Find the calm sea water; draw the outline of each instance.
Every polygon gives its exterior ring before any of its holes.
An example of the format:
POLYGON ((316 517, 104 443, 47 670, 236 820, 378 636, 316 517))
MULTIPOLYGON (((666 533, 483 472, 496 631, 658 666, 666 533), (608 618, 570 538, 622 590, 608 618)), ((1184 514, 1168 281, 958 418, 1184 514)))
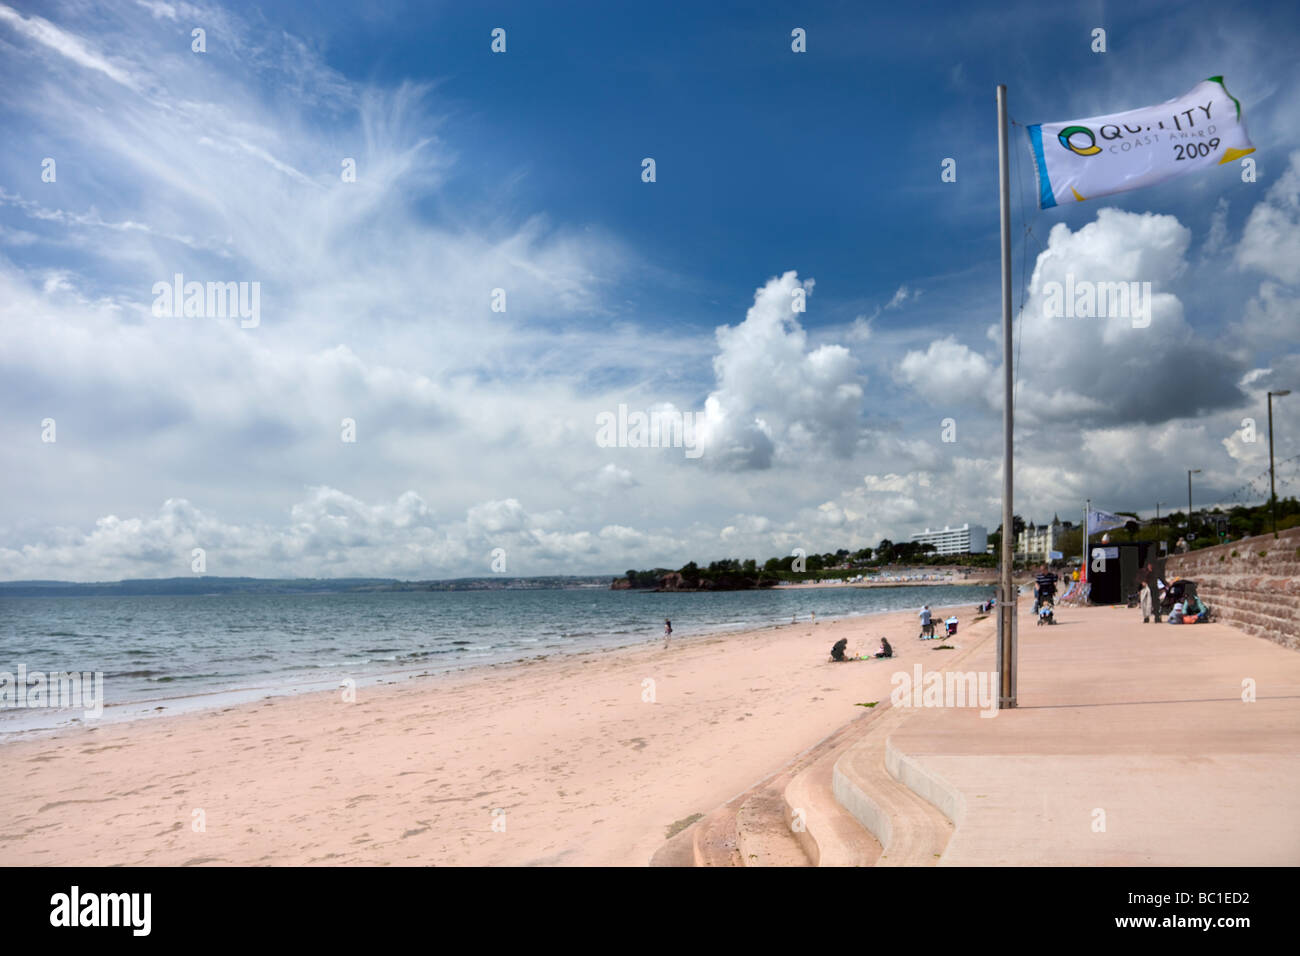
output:
MULTIPOLYGON (((0 670, 15 674, 20 663, 30 672, 103 672, 105 719, 120 719, 212 706, 278 694, 337 687, 347 678, 361 686, 378 681, 552 654, 629 645, 661 638, 664 618, 672 618, 675 638, 788 623, 792 615, 837 618, 907 609, 976 604, 992 594, 992 587, 944 586, 886 588, 841 588, 674 594, 600 589, 407 592, 357 594, 0 598, 0 670)), ((0 734, 51 727, 83 718, 80 710, 0 707, 0 734)))

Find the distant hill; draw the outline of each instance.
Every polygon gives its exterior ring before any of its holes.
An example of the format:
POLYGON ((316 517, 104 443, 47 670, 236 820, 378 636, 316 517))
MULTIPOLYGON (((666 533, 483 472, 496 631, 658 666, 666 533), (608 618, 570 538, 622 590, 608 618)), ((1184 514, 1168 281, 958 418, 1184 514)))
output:
POLYGON ((256 594, 313 594, 336 593, 526 589, 555 589, 593 587, 607 588, 612 575, 560 576, 514 577, 497 576, 421 581, 371 578, 299 579, 268 579, 245 577, 192 576, 157 579, 129 579, 113 582, 82 583, 58 581, 24 581, 0 582, 0 597, 67 596, 195 595, 256 594))

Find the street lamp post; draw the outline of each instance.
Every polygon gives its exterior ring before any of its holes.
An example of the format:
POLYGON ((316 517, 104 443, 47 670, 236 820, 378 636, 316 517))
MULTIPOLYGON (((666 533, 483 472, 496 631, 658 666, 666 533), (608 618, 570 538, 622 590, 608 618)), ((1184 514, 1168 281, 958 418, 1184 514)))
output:
POLYGON ((1270 505, 1272 529, 1275 540, 1278 536, 1276 525, 1276 501, 1274 471, 1274 453, 1272 411, 1272 398, 1285 396, 1290 394, 1290 389, 1286 390, 1272 391, 1267 392, 1269 430, 1270 488, 1270 505))
POLYGON ((1201 473, 1202 469, 1188 469, 1188 502, 1187 531, 1189 536, 1192 532, 1192 482, 1191 475, 1201 473))

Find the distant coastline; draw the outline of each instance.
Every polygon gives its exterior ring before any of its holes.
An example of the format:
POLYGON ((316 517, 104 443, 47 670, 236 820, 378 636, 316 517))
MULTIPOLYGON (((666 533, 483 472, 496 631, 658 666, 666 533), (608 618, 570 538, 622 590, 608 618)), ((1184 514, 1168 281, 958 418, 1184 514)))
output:
POLYGON ((194 576, 154 579, 128 579, 112 582, 20 581, 0 582, 0 597, 153 596, 171 595, 216 596, 230 594, 326 594, 427 591, 518 590, 589 588, 607 588, 612 575, 516 577, 491 576, 419 581, 372 578, 308 579, 277 579, 245 577, 194 576))

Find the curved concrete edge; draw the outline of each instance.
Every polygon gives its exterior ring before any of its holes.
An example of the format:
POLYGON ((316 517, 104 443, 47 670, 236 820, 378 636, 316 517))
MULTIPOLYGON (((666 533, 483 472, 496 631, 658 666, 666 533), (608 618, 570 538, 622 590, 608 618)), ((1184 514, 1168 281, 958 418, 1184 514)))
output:
MULTIPOLYGON (((965 813, 965 799, 959 790, 926 769, 895 746, 889 731, 916 715, 890 707, 893 724, 875 728, 874 742, 870 734, 843 752, 835 763, 831 784, 834 798, 878 841, 883 850, 876 865, 932 865, 941 858, 965 813), (874 757, 868 756, 867 748, 879 748, 874 757), (874 797, 867 788, 877 789, 874 797)), ((967 633, 973 641, 945 664, 950 668, 971 656, 993 632, 992 624, 967 633)))
POLYGON ((813 866, 840 867, 870 866, 876 862, 882 851, 879 841, 846 809, 833 792, 834 767, 842 748, 823 757, 794 777, 786 787, 783 795, 787 812, 795 836, 813 866), (795 820, 800 821, 801 827, 795 827, 795 820))
POLYGON ((924 768, 918 761, 901 751, 895 744, 892 735, 885 740, 885 766, 891 776, 939 810, 957 829, 965 818, 966 806, 965 797, 961 791, 937 774, 924 768))
POLYGON ((893 774, 886 766, 885 753, 890 734, 883 727, 881 732, 845 752, 836 763, 832 786, 834 796, 849 813, 877 838, 883 848, 875 866, 933 866, 941 860, 949 845, 954 828, 951 820, 931 802, 893 774))
POLYGON ((800 833, 793 827, 784 798, 784 787, 777 782, 756 791, 747 798, 734 817, 741 863, 747 867, 808 867, 812 862, 800 833))
POLYGON ((813 867, 823 866, 821 846, 827 840, 818 838, 822 825, 815 812, 809 812, 807 808, 812 801, 806 784, 801 775, 790 782, 783 794, 787 812, 792 820, 792 828, 796 839, 813 867), (802 810, 805 814, 804 826, 800 829, 793 828, 793 819, 802 810))
MULTIPOLYGON (((735 815, 749 796, 785 775, 788 782, 783 794, 787 823, 796 808, 815 806, 815 794, 829 782, 831 795, 850 819, 866 830, 879 846, 866 851, 843 827, 848 822, 831 807, 826 814, 808 813, 805 831, 791 830, 797 843, 813 866, 901 865, 931 865, 948 843, 953 820, 924 796, 913 792, 885 768, 878 775, 907 798, 928 808, 923 814, 882 793, 883 807, 839 765, 865 745, 880 747, 880 736, 889 737, 879 724, 886 716, 896 722, 904 718, 886 701, 877 709, 853 719, 790 760, 786 765, 687 828, 652 856, 652 866, 743 866, 735 815), (815 781, 806 772, 822 758, 832 761, 829 773, 815 781), (902 815, 904 832, 899 836, 894 859, 885 859, 895 842, 894 812, 902 815), (935 820, 923 819, 928 812, 935 820)), ((992 620, 971 626, 966 635, 970 642, 946 663, 950 667, 969 657, 993 631, 992 620)))
POLYGON ((880 844, 884 853, 887 853, 893 841, 893 829, 890 815, 864 790, 858 786, 840 767, 837 760, 832 777, 832 792, 837 800, 880 844))

